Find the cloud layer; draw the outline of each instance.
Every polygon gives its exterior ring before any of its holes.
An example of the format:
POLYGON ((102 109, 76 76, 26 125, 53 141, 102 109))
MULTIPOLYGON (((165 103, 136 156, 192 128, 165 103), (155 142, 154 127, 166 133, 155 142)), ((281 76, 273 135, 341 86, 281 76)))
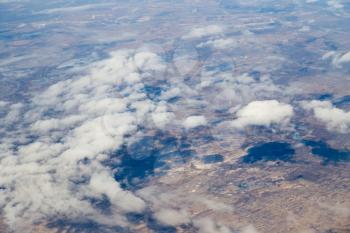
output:
POLYGON ((90 72, 84 76, 59 82, 51 86, 45 92, 36 95, 27 105, 19 103, 9 106, 7 115, 3 118, 3 129, 10 129, 2 138, 0 143, 2 151, 0 165, 0 203, 5 217, 10 227, 18 232, 30 232, 29 227, 31 223, 54 217, 71 219, 78 218, 90 219, 102 224, 123 226, 127 224, 123 213, 132 212, 141 212, 145 207, 144 201, 131 192, 122 189, 114 179, 112 171, 103 165, 103 161, 107 159, 111 153, 120 147, 126 140, 126 136, 136 134, 139 125, 145 125, 151 127, 164 127, 172 115, 162 103, 156 103, 150 100, 144 92, 143 77, 148 71, 156 72, 163 69, 164 65, 157 55, 147 52, 136 53, 126 50, 112 53, 110 58, 91 65, 90 72), (106 197, 109 201, 111 214, 108 218, 104 217, 100 209, 93 205, 93 200, 103 200, 106 197))

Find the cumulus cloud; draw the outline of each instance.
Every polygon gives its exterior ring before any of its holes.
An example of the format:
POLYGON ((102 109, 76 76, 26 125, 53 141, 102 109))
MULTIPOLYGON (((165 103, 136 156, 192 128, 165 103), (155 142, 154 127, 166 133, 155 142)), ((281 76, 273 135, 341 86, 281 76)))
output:
MULTIPOLYGON (((340 2, 342 1, 336 0, 329 0, 326 2, 328 6, 336 9, 341 9, 345 6, 340 2)), ((315 3, 320 1, 318 0, 307 0, 304 2, 309 3, 315 3)))
POLYGON ((163 128, 168 124, 170 123, 173 118, 174 120, 175 115, 171 112, 167 111, 167 108, 165 102, 159 104, 152 114, 152 118, 155 125, 159 128, 163 128))
POLYGON ((350 52, 348 52, 346 53, 341 55, 337 61, 337 62, 341 64, 344 63, 349 63, 350 61, 350 52))
POLYGON ((240 232, 243 233, 258 233, 258 232, 254 226, 253 225, 249 225, 243 228, 242 229, 240 232))
MULTIPOLYGON (((0 99, 0 108, 5 108, 8 104, 6 101, 1 101, 0 99)), ((0 109, 0 110, 1 110, 2 109, 0 109)))
POLYGON ((161 223, 165 225, 176 226, 187 223, 190 221, 190 217, 188 213, 184 210, 183 209, 179 210, 173 209, 159 209, 154 215, 157 220, 161 223))
POLYGON ((141 212, 145 207, 144 201, 127 191, 123 191, 118 184, 108 172, 102 171, 103 172, 93 174, 90 179, 89 186, 90 189, 93 190, 94 194, 98 197, 103 194, 107 196, 111 202, 116 204, 118 209, 123 211, 130 212, 141 212))
POLYGON ((217 25, 207 25, 209 26, 195 28, 193 29, 187 34, 183 36, 183 39, 194 39, 206 36, 208 36, 220 34, 224 32, 224 30, 223 26, 217 25))
POLYGON ((334 51, 332 51, 325 53, 322 57, 323 60, 331 59, 333 65, 337 67, 341 67, 345 64, 350 63, 350 52, 343 53, 339 53, 334 51))
POLYGON ((332 103, 328 101, 324 101, 314 100, 309 102, 305 101, 301 103, 301 105, 304 109, 313 111, 314 117, 326 125, 326 128, 330 131, 342 133, 346 133, 350 132, 350 112, 347 112, 332 105, 332 103))
POLYGON ((195 128, 201 126, 203 126, 207 125, 207 121, 205 117, 203 116, 191 116, 189 117, 188 117, 184 120, 183 125, 186 129, 190 129, 195 128))
POLYGON ((341 9, 345 6, 338 0, 328 0, 327 2, 328 6, 332 7, 336 9, 341 9))
POLYGON ((237 111, 236 115, 237 119, 232 122, 232 126, 239 129, 242 129, 248 126, 254 125, 261 126, 270 126, 273 124, 277 124, 286 125, 290 120, 293 115, 293 108, 289 104, 281 103, 276 100, 266 100, 262 101, 254 101, 249 103, 249 104, 237 111))
POLYGON ((233 211, 234 210, 232 206, 216 201, 201 197, 196 197, 197 200, 203 204, 208 208, 215 211, 225 213, 229 213, 233 211))
POLYGON ((208 102, 206 108, 211 108, 224 109, 229 108, 258 99, 274 98, 274 96, 279 97, 288 93, 285 88, 275 84, 269 76, 258 73, 258 77, 254 77, 246 73, 239 75, 232 75, 232 72, 220 72, 216 73, 204 71, 201 75, 201 81, 196 87, 197 93, 205 93, 205 97, 208 102), (219 91, 220 95, 216 95, 219 91))
POLYGON ((16 103, 9 106, 9 110, 6 115, 6 116, 3 120, 3 122, 7 125, 11 125, 20 119, 24 105, 21 103, 16 103))
POLYGON ((89 219, 102 224, 124 226, 128 224, 124 214, 128 212, 142 212, 145 207, 145 203, 140 197, 129 191, 123 190, 114 178, 113 171, 102 163, 111 153, 119 148, 127 140, 124 136, 134 135, 141 124, 147 127, 164 127, 169 121, 173 115, 163 103, 154 102, 146 96, 142 79, 152 71, 158 71, 164 68, 164 64, 156 54, 145 52, 137 53, 127 50, 113 52, 109 58, 92 64, 87 75, 65 80, 52 85, 45 91, 34 96, 26 105, 18 103, 7 106, 8 112, 0 122, 1 127, 7 127, 12 126, 0 140, 1 155, 0 166, 0 205, 3 211, 3 215, 10 228, 18 232, 31 232, 29 226, 34 223, 52 218, 89 219), (108 218, 103 216, 100 209, 93 204, 92 200, 102 200, 108 198, 111 212, 108 218))
POLYGON ((222 224, 214 221, 213 219, 206 217, 207 218, 202 218, 194 220, 193 222, 195 227, 196 227, 199 229, 199 233, 232 233, 232 232, 229 228, 222 224))
POLYGON ((198 228, 200 233, 226 233, 231 232, 229 228, 211 218, 194 217, 190 215, 189 209, 193 206, 200 207, 201 211, 209 210, 214 213, 231 214, 233 210, 232 206, 228 205, 208 196, 185 192, 183 191, 182 187, 169 190, 168 186, 156 185, 158 186, 148 186, 138 191, 137 194, 150 204, 152 211, 154 211, 154 217, 161 223, 165 225, 177 226, 182 224, 193 223, 196 228, 198 228))
POLYGON ((200 43, 197 47, 201 48, 204 47, 211 47, 215 49, 229 49, 234 47, 237 46, 237 42, 234 40, 230 38, 224 38, 226 39, 222 39, 208 40, 210 41, 200 43))
POLYGON ((179 87, 175 87, 173 88, 172 88, 162 93, 160 97, 162 100, 167 101, 181 96, 181 92, 182 92, 180 88, 179 87))

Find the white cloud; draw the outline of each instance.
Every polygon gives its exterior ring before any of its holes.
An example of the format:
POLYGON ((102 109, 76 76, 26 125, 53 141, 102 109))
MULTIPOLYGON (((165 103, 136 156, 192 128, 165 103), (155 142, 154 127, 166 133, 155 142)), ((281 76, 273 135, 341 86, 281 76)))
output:
POLYGON ((112 203, 115 203, 116 207, 120 210, 128 212, 132 211, 135 212, 141 212, 145 207, 144 201, 127 191, 122 190, 117 182, 112 178, 111 174, 109 174, 105 171, 99 173, 94 173, 90 180, 89 187, 93 193, 99 195, 103 194, 107 196, 112 203))
POLYGON ((326 53, 325 53, 322 57, 323 60, 328 59, 334 57, 337 53, 334 51, 330 51, 326 53))
POLYGON ((108 3, 96 3, 94 4, 88 4, 76 6, 64 7, 47 9, 42 11, 40 11, 37 13, 43 14, 62 13, 69 13, 83 11, 88 10, 105 7, 112 6, 112 4, 108 3))
POLYGON ((155 125, 159 128, 163 128, 168 124, 170 123, 173 118, 174 120, 175 115, 171 112, 168 112, 166 106, 164 102, 160 103, 162 104, 159 104, 152 114, 152 118, 155 125))
POLYGON ((165 225, 176 226, 187 223, 190 221, 190 217, 188 213, 184 210, 183 209, 179 210, 171 209, 159 209, 154 215, 157 220, 161 223, 165 225))
POLYGON ((9 103, 5 101, 1 101, 0 99, 0 111, 1 109, 1 108, 5 108, 8 104, 9 103))
POLYGON ((234 210, 232 206, 230 205, 225 204, 220 202, 205 198, 197 197, 196 196, 197 201, 202 203, 203 204, 209 209, 219 212, 228 213, 232 212, 234 210))
POLYGON ((346 53, 341 55, 337 61, 337 62, 341 64, 345 63, 349 63, 350 61, 350 52, 348 52, 346 53))
POLYGON ((249 225, 243 228, 242 229, 240 232, 243 233, 258 233, 258 232, 254 226, 253 225, 249 225))
POLYGON ((230 38, 224 38, 226 39, 222 39, 208 40, 210 41, 200 43, 197 47, 201 48, 202 47, 211 47, 215 49, 228 49, 233 48, 237 46, 237 42, 234 40, 230 38))
POLYGON ((232 122, 233 127, 241 129, 251 125, 271 126, 273 124, 280 124, 284 125, 288 123, 293 115, 293 108, 289 104, 281 103, 276 100, 265 100, 263 101, 254 101, 250 103, 246 106, 240 109, 236 114, 237 119, 232 122))
POLYGON ((328 6, 332 7, 336 9, 341 9, 345 6, 338 0, 331 0, 327 1, 328 6))
POLYGON ((298 30, 301 32, 307 32, 311 30, 310 26, 306 26, 308 25, 304 26, 298 30))
POLYGON ((146 70, 150 68, 153 69, 161 70, 164 69, 164 65, 158 55, 151 52, 141 51, 143 52, 136 53, 134 57, 134 60, 137 67, 142 70, 146 70))
POLYGON ((177 87, 173 88, 172 88, 166 91, 161 94, 161 99, 166 100, 168 100, 172 98, 181 96, 181 89, 177 87))
POLYGON ((20 116, 21 116, 24 105, 20 103, 17 103, 10 105, 9 108, 10 109, 7 114, 5 118, 4 119, 4 123, 6 123, 6 125, 10 125, 17 122, 19 119, 20 121, 20 116))
POLYGON ((11 229, 17 232, 32 232, 30 227, 35 222, 62 217, 70 219, 90 219, 99 223, 114 226, 125 226, 127 222, 124 213, 129 212, 140 212, 146 207, 143 200, 133 193, 122 189, 114 179, 112 171, 101 162, 124 143, 126 135, 134 135, 139 125, 146 127, 152 127, 148 123, 154 121, 156 127, 164 127, 173 116, 164 103, 156 103, 147 98, 142 81, 144 73, 163 70, 164 65, 157 55, 147 52, 136 53, 128 50, 113 52, 109 58, 92 64, 88 74, 59 82, 51 86, 45 91, 34 96, 26 105, 19 103, 8 105, 8 113, 0 122, 1 127, 13 125, 14 129, 6 132, 6 136, 0 139, 1 156, 0 169, 0 204, 4 218, 11 229), (89 198, 101 199, 106 196, 111 204, 111 213, 107 218, 101 214, 100 210, 90 203, 89 198))
POLYGON ((197 85, 196 89, 200 95, 200 93, 206 93, 205 97, 208 102, 206 108, 215 108, 220 109, 231 108, 240 104, 250 102, 256 99, 260 99, 273 98, 273 96, 279 97, 288 93, 284 87, 276 85, 270 77, 262 74, 257 79, 246 73, 239 75, 233 77, 232 72, 222 72, 218 73, 202 72, 201 77, 201 82, 197 85), (208 92, 207 88, 211 89, 215 88, 215 91, 208 92), (216 95, 219 91, 220 95, 216 95))
POLYGON ((211 218, 207 217, 206 218, 193 216, 187 210, 194 206, 199 207, 202 211, 209 210, 214 213, 231 214, 233 210, 232 206, 221 202, 210 197, 194 193, 183 192, 183 188, 179 187, 178 189, 175 187, 170 190, 168 185, 165 186, 159 185, 145 187, 136 193, 150 204, 150 208, 154 211, 156 219, 163 224, 167 225, 176 226, 192 222, 196 228, 198 228, 200 233, 231 233, 229 228, 221 223, 216 221, 211 218))
POLYGON ((214 221, 210 218, 206 217, 204 218, 196 219, 192 222, 194 222, 194 226, 198 228, 199 229, 199 233, 232 233, 232 232, 229 228, 224 225, 214 221))
POLYGON ((326 125, 326 128, 330 131, 342 133, 346 133, 350 132, 350 112, 347 112, 341 109, 334 107, 331 102, 327 101, 323 101, 313 100, 314 101, 307 102, 305 101, 301 103, 301 105, 304 109, 313 111, 314 117, 326 125))
POLYGON ((335 67, 340 67, 344 65, 345 64, 350 63, 350 52, 343 53, 339 53, 334 51, 332 51, 325 53, 322 57, 323 60, 330 59, 331 59, 332 63, 335 67))
POLYGON ((187 129, 195 128, 199 126, 203 126, 207 125, 207 121, 205 117, 203 116, 190 116, 185 119, 183 123, 183 126, 187 129))
POLYGON ((184 36, 183 35, 183 39, 193 39, 202 37, 207 36, 220 34, 224 32, 224 30, 223 26, 217 25, 207 25, 209 26, 195 28, 190 31, 189 33, 184 36))

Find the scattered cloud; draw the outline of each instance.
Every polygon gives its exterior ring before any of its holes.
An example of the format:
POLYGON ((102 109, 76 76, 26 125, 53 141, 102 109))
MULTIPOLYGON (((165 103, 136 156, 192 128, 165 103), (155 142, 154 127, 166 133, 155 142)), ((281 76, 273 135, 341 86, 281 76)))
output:
POLYGON ((348 52, 346 53, 341 55, 337 61, 337 63, 341 64, 345 63, 349 63, 350 61, 350 52, 348 52))
POLYGON ((304 26, 300 28, 299 31, 302 32, 307 32, 311 30, 310 26, 304 26))
MULTIPOLYGON (((282 61, 261 63, 249 57, 266 49, 266 44, 251 44, 247 48, 248 56, 243 56, 245 51, 238 51, 242 56, 234 56, 227 54, 228 59, 223 60, 219 53, 237 46, 237 41, 230 38, 224 38, 225 27, 218 25, 209 25, 193 29, 182 38, 186 40, 203 39, 197 46, 217 49, 217 55, 207 58, 220 60, 214 64, 198 58, 197 50, 192 47, 195 53, 189 55, 189 45, 184 46, 183 53, 176 54, 171 58, 166 54, 167 59, 172 59, 172 66, 167 68, 179 70, 162 80, 153 79, 152 72, 161 72, 166 68, 159 55, 146 51, 139 52, 124 50, 112 53, 109 58, 89 65, 89 72, 79 77, 70 78, 52 85, 45 91, 37 94, 26 103, 0 102, 0 207, 7 223, 16 232, 31 232, 29 225, 49 219, 65 218, 91 221, 112 226, 129 227, 126 213, 142 213, 145 209, 153 212, 153 217, 161 224, 175 226, 192 222, 200 233, 232 233, 229 227, 210 217, 191 217, 188 206, 195 206, 213 212, 230 213, 232 209, 231 204, 221 203, 214 198, 197 195, 198 187, 191 187, 194 194, 169 189, 169 183, 163 191, 158 187, 149 187, 135 192, 124 189, 114 178, 115 170, 105 165, 111 154, 120 148, 123 144, 138 141, 137 135, 143 135, 166 127, 174 123, 187 129, 210 125, 205 116, 219 117, 215 120, 228 120, 233 112, 236 118, 231 122, 234 128, 241 129, 253 125, 261 126, 284 125, 289 123, 294 114, 292 105, 273 100, 255 101, 259 99, 278 99, 285 94, 283 87, 274 84, 273 79, 267 76, 272 71, 265 65, 273 67, 284 62, 281 58, 275 56, 282 61), (149 98, 144 85, 144 79, 152 79, 151 84, 165 83, 156 99, 149 98), (176 116, 174 112, 190 116, 181 121, 176 121, 176 116), (108 209, 108 217, 96 203, 105 201, 103 210, 108 209), (255 64, 254 68, 246 64, 255 64)), ((328 130, 345 133, 350 131, 350 113, 336 107, 326 101, 312 101, 301 103, 304 108, 312 111, 315 117, 326 125, 328 130)), ((45 14, 60 13, 73 13, 98 9, 112 4, 87 4, 79 6, 46 9, 40 12, 45 14)), ((333 52, 324 55, 322 59, 330 59, 335 66, 341 67, 350 63, 350 52, 333 52)), ((259 4, 267 7, 269 1, 251 1, 238 0, 241 6, 255 7, 259 4)), ((341 10, 344 6, 341 1, 329 0, 328 5, 341 10)), ((255 228, 250 225, 240 230, 243 233, 258 233, 255 228)), ((2 65, 23 61, 16 57, 2 65)), ((303 26, 300 31, 310 31, 309 26, 303 26)), ((340 208, 336 209, 348 215, 348 210, 340 208)), ((268 61, 273 61, 274 57, 265 56, 268 61)), ((310 4, 317 0, 305 0, 310 4)), ((177 136, 173 130, 170 136, 177 136)), ((149 19, 145 16, 140 22, 149 19)), ((260 24, 252 22, 251 26, 260 24)), ((245 37, 252 41, 256 39, 245 37)))
POLYGON ((345 64, 350 63, 350 52, 342 53, 340 53, 335 51, 331 51, 326 53, 322 56, 323 61, 324 60, 332 59, 331 60, 333 65, 337 67, 341 67, 345 64))
POLYGON ((191 116, 189 117, 188 117, 184 120, 183 125, 186 129, 190 129, 195 128, 199 126, 203 126, 207 125, 207 121, 205 117, 203 116, 191 116))
POLYGON ((224 32, 224 27, 220 25, 207 25, 209 26, 195 28, 190 31, 190 32, 181 38, 186 39, 192 39, 201 38, 201 37, 214 35, 221 34, 224 32))
POLYGON ((211 47, 215 49, 229 49, 233 48, 237 46, 237 42, 231 38, 224 38, 226 39, 222 39, 208 40, 210 41, 200 43, 200 44, 196 46, 200 48, 205 47, 211 47))
POLYGON ((171 120, 175 118, 175 117, 174 113, 167 111, 167 108, 165 103, 163 101, 163 103, 158 105, 152 114, 152 119, 156 127, 160 128, 164 128, 165 126, 171 122, 171 120))
POLYGON ((328 6, 332 7, 336 9, 341 9, 345 6, 338 0, 328 0, 327 2, 328 6))
POLYGON ((154 215, 157 220, 161 223, 165 225, 173 226, 177 226, 183 224, 189 223, 190 219, 190 215, 184 210, 182 209, 178 210, 174 209, 159 209, 154 215))
POLYGON ((332 105, 332 103, 328 101, 324 101, 315 100, 307 102, 306 101, 302 102, 301 105, 304 109, 313 111, 314 117, 326 125, 327 130, 334 132, 345 133, 346 133, 350 132, 350 112, 347 112, 332 105))
POLYGON ((36 222, 53 218, 83 219, 113 226, 126 226, 128 223, 125 217, 125 213, 132 212, 142 212, 145 207, 145 202, 132 192, 122 189, 115 179, 111 169, 103 165, 103 161, 126 141, 126 136, 134 135, 137 131, 139 125, 146 127, 164 127, 173 116, 162 102, 154 102, 148 98, 144 91, 142 80, 149 72, 164 69, 161 59, 156 54, 143 52, 137 53, 127 50, 113 52, 109 58, 95 63, 90 66, 90 72, 83 76, 65 80, 52 85, 45 91, 36 95, 26 104, 18 103, 7 105, 7 113, 0 122, 2 128, 11 127, 0 140, 0 147, 2 151, 0 163, 0 203, 4 216, 9 227, 17 232, 31 232, 30 226, 36 222), (94 205, 92 200, 102 200, 108 198, 110 214, 107 218, 103 216, 100 209, 94 205))
POLYGON ((209 209, 213 210, 217 212, 228 213, 232 212, 235 209, 230 205, 228 205, 224 203, 216 201, 206 198, 200 197, 196 197, 197 201, 203 204, 209 209))
POLYGON ((221 202, 212 197, 192 193, 184 192, 181 187, 169 190, 168 187, 159 185, 155 186, 149 186, 142 189, 137 192, 137 195, 143 198, 147 202, 154 213, 155 218, 161 223, 165 225, 175 226, 192 222, 195 227, 199 228, 199 232, 204 233, 231 233, 230 229, 219 222, 208 217, 204 218, 193 217, 187 209, 191 206, 195 206, 200 207, 203 211, 208 210, 215 213, 228 214, 232 213, 233 209, 232 206, 221 202))
POLYGON ((237 111, 236 115, 237 119, 232 122, 232 126, 239 129, 242 129, 248 126, 254 125, 269 126, 273 124, 277 124, 286 125, 290 120, 293 115, 293 108, 289 104, 281 103, 276 100, 265 100, 263 101, 254 101, 237 111))
POLYGON ((318 2, 318 0, 306 0, 306 3, 313 3, 318 2))
POLYGON ((253 225, 249 225, 245 227, 239 232, 244 233, 258 233, 258 232, 254 226, 253 225))
POLYGON ((275 98, 288 94, 284 87, 276 85, 268 75, 264 75, 257 71, 257 77, 255 77, 246 73, 239 75, 233 75, 231 71, 218 72, 204 71, 201 75, 200 83, 198 83, 195 90, 203 95, 205 92, 205 97, 208 102, 206 108, 226 109, 235 107, 244 103, 248 103, 254 100, 258 99, 275 98), (220 92, 220 95, 216 94, 220 92))
POLYGON ((108 3, 97 3, 93 4, 87 4, 76 6, 65 7, 53 8, 48 9, 37 12, 37 13, 41 14, 45 14, 62 13, 70 13, 75 12, 88 10, 105 7, 111 6, 114 4, 108 3))
POLYGON ((348 218, 350 217, 350 206, 343 203, 330 203, 318 202, 318 204, 320 207, 330 211, 334 213, 336 215, 334 216, 339 216, 343 217, 348 218))
POLYGON ((217 222, 212 219, 208 217, 204 217, 206 218, 195 219, 193 222, 195 227, 196 227, 199 229, 199 233, 232 233, 232 232, 229 228, 222 224, 217 222))

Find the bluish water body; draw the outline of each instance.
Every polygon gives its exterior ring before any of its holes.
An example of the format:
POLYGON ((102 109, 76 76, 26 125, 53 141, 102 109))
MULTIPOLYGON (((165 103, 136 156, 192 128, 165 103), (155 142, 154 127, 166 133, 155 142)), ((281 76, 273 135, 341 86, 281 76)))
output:
POLYGON ((299 18, 297 16, 289 15, 283 18, 286 19, 284 20, 291 22, 296 22, 299 18))
POLYGON ((148 98, 152 99, 150 100, 155 100, 161 95, 162 91, 163 91, 161 87, 157 86, 145 85, 144 90, 148 98))
POLYGON ((318 182, 321 178, 322 180, 322 175, 318 173, 318 171, 313 169, 309 169, 308 168, 304 169, 298 169, 294 171, 293 171, 286 176, 286 180, 292 181, 301 180, 306 180, 312 182, 318 182))
POLYGON ((336 107, 340 107, 344 105, 350 104, 350 95, 345 95, 347 96, 343 96, 334 100, 333 103, 336 107))
POLYGON ((280 23, 276 22, 272 23, 271 23, 267 25, 263 28, 257 29, 251 29, 251 33, 252 32, 255 34, 260 35, 272 33, 276 32, 276 30, 278 30, 282 25, 280 23))
POLYGON ((154 136, 146 136, 130 145, 125 145, 112 156, 111 160, 106 162, 106 166, 108 166, 115 170, 114 178, 120 183, 123 188, 128 189, 133 189, 141 187, 146 183, 149 177, 163 175, 170 167, 167 161, 171 161, 171 164, 182 164, 187 163, 189 159, 193 157, 195 154, 190 148, 191 145, 186 138, 177 138, 172 136, 162 135, 161 133, 154 136), (155 173, 155 169, 157 169, 157 173, 155 173))
POLYGON ((251 77, 253 77, 255 81, 260 81, 261 77, 261 72, 259 71, 251 71, 248 75, 251 77))
POLYGON ((329 93, 325 93, 317 95, 316 99, 317 97, 317 99, 322 101, 327 100, 329 100, 333 98, 333 94, 329 93))
POLYGON ((333 50, 337 50, 338 48, 338 47, 335 42, 331 41, 325 41, 324 43, 327 47, 328 49, 333 50))
POLYGON ((120 158, 120 162, 116 166, 117 171, 116 172, 114 178, 121 184, 122 188, 128 188, 132 187, 137 184, 137 180, 145 180, 149 176, 153 175, 157 160, 156 156, 156 152, 154 144, 154 139, 151 137, 146 137, 138 142, 133 144, 129 147, 125 146, 116 153, 116 157, 120 158))
POLYGON ((101 199, 97 198, 90 198, 90 200, 89 200, 92 206, 97 209, 100 210, 101 213, 106 214, 110 214, 112 213, 111 206, 112 206, 110 201, 108 197, 105 195, 103 195, 101 199))
POLYGON ((238 184, 238 187, 243 190, 250 188, 249 187, 249 186, 246 182, 242 182, 238 184))
POLYGON ((330 163, 337 164, 338 162, 345 161, 350 161, 350 151, 344 150, 338 150, 331 147, 327 144, 325 142, 321 141, 303 140, 305 141, 303 141, 305 145, 311 148, 311 150, 312 154, 320 157, 323 158, 323 164, 326 165, 330 163))
POLYGON ((177 231, 175 227, 162 225, 153 218, 151 217, 149 217, 147 222, 146 223, 149 229, 152 229, 152 232, 159 233, 176 233, 177 231))
POLYGON ((209 155, 203 156, 202 161, 206 164, 210 164, 222 162, 224 161, 224 157, 220 154, 213 154, 209 155))
POLYGON ((82 222, 80 221, 74 221, 70 219, 61 219, 53 222, 51 222, 46 226, 49 228, 55 229, 55 233, 56 232, 87 233, 100 233, 115 232, 132 233, 128 230, 118 226, 114 227, 102 226, 104 225, 99 224, 92 220, 87 220, 82 222))
POLYGON ((177 96, 173 97, 169 99, 168 100, 167 102, 171 104, 173 104, 179 101, 181 98, 180 96, 177 96))
POLYGON ((292 162, 295 151, 291 146, 289 143, 274 141, 276 142, 270 142, 266 143, 258 144, 248 149, 248 154, 243 157, 241 161, 241 162, 246 163, 255 163, 259 161, 277 161, 292 162))
POLYGON ((220 63, 222 64, 211 66, 207 66, 206 69, 208 71, 218 71, 223 72, 232 70, 233 68, 231 63, 220 63))

